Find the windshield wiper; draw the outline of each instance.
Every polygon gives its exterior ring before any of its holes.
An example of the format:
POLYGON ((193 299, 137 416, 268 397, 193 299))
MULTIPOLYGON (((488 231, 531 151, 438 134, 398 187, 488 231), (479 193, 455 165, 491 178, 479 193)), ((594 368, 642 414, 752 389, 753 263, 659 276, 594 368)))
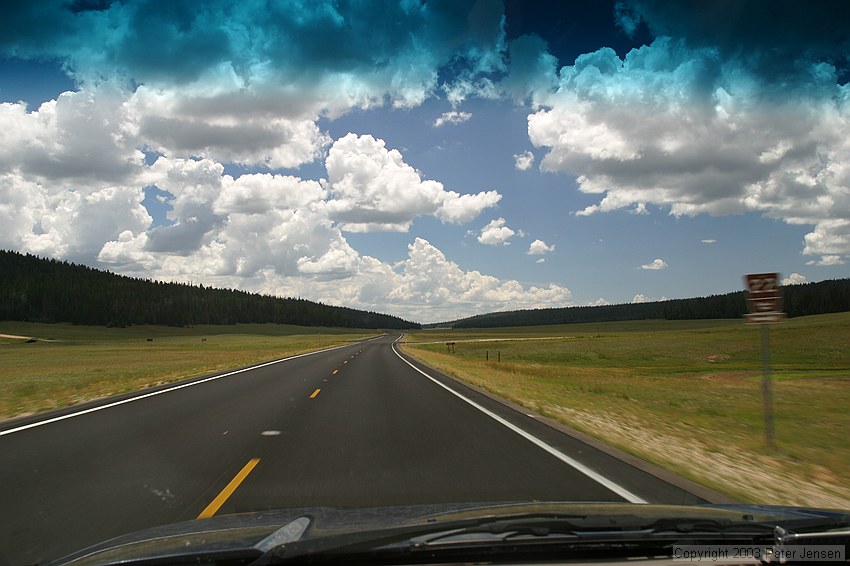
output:
POLYGON ((721 538, 730 535, 750 537, 772 533, 773 526, 756 523, 743 523, 713 519, 663 519, 650 522, 636 517, 604 516, 584 518, 527 517, 518 519, 502 519, 490 521, 474 526, 417 537, 414 545, 431 545, 459 540, 473 540, 479 535, 485 540, 505 540, 521 537, 536 539, 549 537, 604 540, 631 537, 658 537, 669 535, 678 538, 685 536, 708 535, 721 538))
POLYGON ((650 519, 627 515, 588 516, 584 515, 531 514, 507 517, 486 517, 440 523, 436 521, 375 531, 357 532, 318 538, 309 538, 269 549, 253 566, 293 561, 330 562, 340 559, 394 557, 402 556, 415 561, 420 554, 423 559, 433 558, 434 553, 483 552, 490 554, 551 551, 555 547, 567 549, 621 550, 647 548, 664 549, 678 542, 695 543, 722 542, 773 543, 775 523, 762 523, 721 519, 689 518, 650 519))

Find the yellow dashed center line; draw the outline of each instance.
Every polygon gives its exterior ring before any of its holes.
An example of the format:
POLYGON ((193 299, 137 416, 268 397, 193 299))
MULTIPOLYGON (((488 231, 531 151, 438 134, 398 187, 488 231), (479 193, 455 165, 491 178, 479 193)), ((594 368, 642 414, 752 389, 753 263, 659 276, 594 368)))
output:
POLYGON ((334 371, 333 369, 332 375, 336 375, 338 372, 339 371, 335 369, 334 371))
POLYGON ((311 399, 316 397, 319 393, 322 390, 319 388, 317 388, 310 396, 311 399))
POLYGON ((246 464, 228 484, 210 504, 198 515, 197 519, 202 519, 212 517, 245 479, 259 462, 260 458, 253 458, 246 464))

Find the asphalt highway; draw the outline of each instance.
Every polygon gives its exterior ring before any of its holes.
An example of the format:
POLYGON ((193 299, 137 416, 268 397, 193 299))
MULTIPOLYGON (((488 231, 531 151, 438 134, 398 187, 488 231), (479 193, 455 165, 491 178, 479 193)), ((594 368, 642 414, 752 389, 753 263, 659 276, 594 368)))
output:
POLYGON ((18 565, 52 559, 109 538, 148 527, 214 515, 269 509, 318 506, 365 507, 427 503, 497 502, 539 500, 578 501, 621 501, 683 504, 704 502, 700 497, 450 379, 407 358, 394 343, 398 336, 388 336, 324 351, 109 400, 84 407, 0 425, 0 563, 18 565))

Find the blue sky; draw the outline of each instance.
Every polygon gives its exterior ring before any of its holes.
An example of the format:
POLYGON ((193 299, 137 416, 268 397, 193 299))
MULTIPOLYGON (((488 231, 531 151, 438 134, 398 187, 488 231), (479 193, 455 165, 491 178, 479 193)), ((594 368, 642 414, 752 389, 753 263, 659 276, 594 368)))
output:
POLYGON ((704 295, 740 289, 745 272, 779 271, 789 284, 848 276, 850 252, 850 96, 845 3, 822 2, 816 11, 792 2, 497 2, 206 2, 43 2, 11 8, 0 29, 0 247, 79 262, 128 275, 232 287, 386 312, 425 323, 499 310, 628 302, 704 295))

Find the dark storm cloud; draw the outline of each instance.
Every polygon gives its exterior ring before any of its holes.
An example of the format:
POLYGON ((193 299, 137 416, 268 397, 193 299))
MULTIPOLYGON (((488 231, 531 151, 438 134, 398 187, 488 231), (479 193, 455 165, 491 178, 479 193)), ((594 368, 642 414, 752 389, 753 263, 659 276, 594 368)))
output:
POLYGON ((618 4, 616 12, 621 27, 626 31, 633 30, 642 20, 654 36, 668 36, 682 39, 692 48, 715 48, 723 59, 738 59, 750 70, 766 81, 786 86, 788 82, 806 81, 813 63, 827 63, 835 66, 839 75, 847 75, 850 50, 850 3, 843 0, 824 0, 810 3, 787 0, 715 0, 696 2, 673 2, 658 0, 627 0, 618 4))
POLYGON ((205 71, 227 62, 246 79, 259 67, 285 84, 302 76, 308 77, 334 71, 377 71, 390 67, 421 68, 434 72, 441 65, 458 58, 482 58, 498 48, 503 7, 501 1, 371 2, 335 2, 250 0, 236 3, 227 1, 145 0, 120 3, 96 2, 64 2, 57 0, 52 2, 18 3, 6 10, 0 27, 0 53, 10 57, 60 59, 82 80, 119 75, 136 82, 181 83, 197 79, 205 71))

